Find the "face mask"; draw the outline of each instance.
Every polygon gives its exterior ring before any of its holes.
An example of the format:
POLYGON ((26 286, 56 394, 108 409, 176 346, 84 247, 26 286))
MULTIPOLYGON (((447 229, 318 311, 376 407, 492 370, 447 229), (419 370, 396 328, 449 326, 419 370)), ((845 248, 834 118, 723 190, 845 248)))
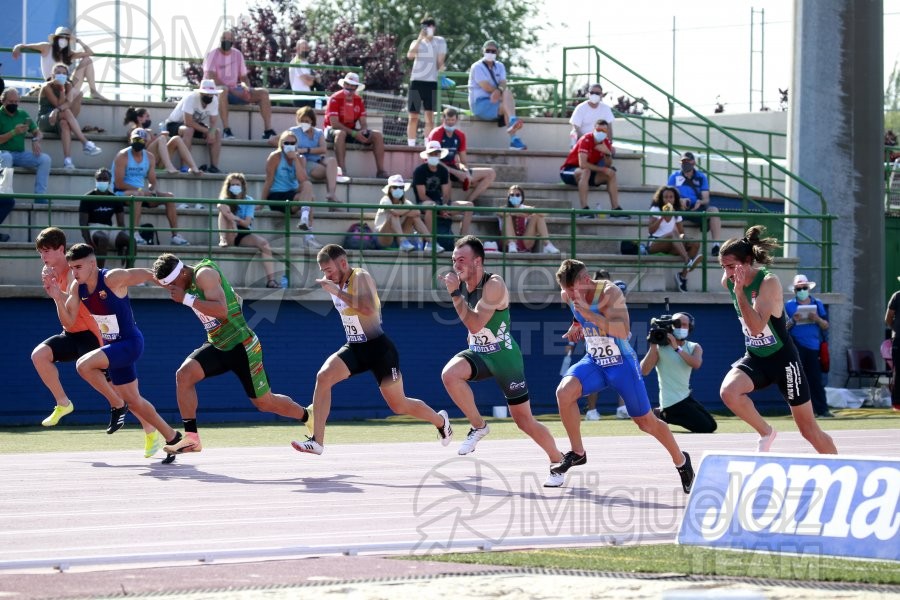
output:
POLYGON ((5 107, 6 111, 11 115, 16 113, 18 108, 18 104, 12 103, 5 105, 5 107))
POLYGON ((231 194, 235 196, 239 196, 242 194, 243 190, 243 186, 239 184, 231 184, 228 189, 231 194))
POLYGON ((59 83, 61 85, 65 85, 68 79, 68 75, 64 74, 56 74, 55 73, 54 78, 58 84, 59 83))
POLYGON ((233 42, 232 41, 222 40, 220 44, 220 48, 224 51, 228 51, 232 48, 233 44, 233 42))
POLYGON ((440 163, 440 158, 436 156, 429 156, 427 159, 427 164, 431 166, 436 166, 440 163))
POLYGON ((425 28, 425 32, 427 37, 431 37, 433 36, 435 31, 434 27, 430 26, 425 28))
POLYGON ((682 163, 681 169, 683 173, 688 173, 692 171, 693 169, 693 165, 689 162, 684 162, 686 163, 682 163))
POLYGON ((343 88, 345 93, 349 96, 354 94, 356 88, 354 87, 349 86, 343 88))
POLYGON ((296 149, 296 145, 294 144, 284 144, 283 147, 283 152, 286 153, 290 153, 295 151, 296 149))
POLYGON ((600 143, 606 140, 607 139, 607 135, 605 132, 596 130, 593 133, 595 141, 595 142, 600 143))
POLYGON ((95 184, 96 189, 101 192, 105 192, 109 190, 110 182, 108 181, 96 181, 95 184))
POLYGON ((593 104, 597 104, 601 101, 601 97, 600 95, 595 93, 591 93, 589 96, 589 102, 593 104))
POLYGON ((521 205, 522 201, 522 197, 519 195, 509 195, 508 198, 508 202, 513 206, 517 206, 521 205))
POLYGON ((304 59, 308 58, 309 54, 310 54, 309 51, 302 51, 304 52, 300 52, 298 55, 300 58, 304 59))
POLYGON ((210 104, 213 100, 213 96, 209 95, 201 94, 200 98, 202 103, 206 105, 210 104))
POLYGON ((393 188, 395 189, 391 189, 391 194, 395 199, 399 199, 403 197, 405 193, 404 189, 398 188, 393 188))
POLYGON ((68 44, 68 40, 65 38, 60 38, 58 41, 58 46, 60 50, 67 48, 68 44))
POLYGON ((452 133, 456 130, 456 126, 444 125, 445 132, 452 133))
POLYGON ((679 328, 673 330, 673 336, 678 340, 683 340, 687 338, 689 330, 686 328, 679 328))
POLYGON ((798 300, 804 301, 808 299, 809 297, 809 291, 807 290, 800 290, 796 292, 796 296, 798 300))
POLYGON ((131 147, 134 152, 138 152, 143 151, 145 145, 143 141, 134 141, 131 143, 131 147))
POLYGON ((150 119, 147 119, 141 122, 141 128, 147 129, 151 127, 152 123, 150 119))
POLYGON ((483 60, 489 62, 496 60, 497 54, 494 52, 484 52, 483 56, 483 60))
POLYGON ((312 127, 311 123, 306 122, 302 122, 299 124, 299 128, 300 128, 302 132, 308 132, 312 127))

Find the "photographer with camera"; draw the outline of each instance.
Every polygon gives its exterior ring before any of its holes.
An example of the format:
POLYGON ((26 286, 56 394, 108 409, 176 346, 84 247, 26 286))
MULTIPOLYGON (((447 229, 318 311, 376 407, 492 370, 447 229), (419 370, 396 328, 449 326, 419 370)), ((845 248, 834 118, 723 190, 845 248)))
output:
POLYGON ((670 425, 678 425, 694 433, 713 433, 717 427, 717 423, 710 413, 697 401, 691 396, 690 377, 693 369, 699 369, 702 364, 702 347, 698 343, 686 340, 694 328, 694 319, 690 314, 682 312, 671 316, 665 315, 651 320, 650 330, 648 334, 649 350, 640 363, 642 375, 646 376, 656 366, 659 388, 659 409, 657 416, 670 425))

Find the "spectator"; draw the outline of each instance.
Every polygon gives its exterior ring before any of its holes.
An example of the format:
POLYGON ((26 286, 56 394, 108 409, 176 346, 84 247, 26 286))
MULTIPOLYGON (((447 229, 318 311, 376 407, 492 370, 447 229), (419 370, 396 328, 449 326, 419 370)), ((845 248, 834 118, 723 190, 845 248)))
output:
POLYGON ((382 132, 368 129, 364 99, 356 92, 361 92, 366 86, 360 82, 358 74, 351 72, 337 82, 343 88, 329 97, 326 109, 326 119, 329 128, 327 135, 333 143, 339 169, 345 174, 348 172, 345 164, 346 144, 353 143, 372 148, 376 165, 376 178, 387 179, 388 175, 384 169, 384 141, 382 132))
MULTIPOLYGON (((589 209, 588 194, 590 186, 597 187, 606 182, 612 210, 610 218, 631 219, 630 215, 624 214, 618 200, 618 192, 615 166, 613 168, 613 149, 608 132, 608 123, 602 118, 595 123, 594 130, 582 136, 570 151, 560 171, 560 177, 564 184, 578 186, 580 209, 589 209)), ((592 212, 581 216, 587 218, 597 218, 592 212)), ((597 211, 601 210, 598 204, 597 211)))
MULTIPOLYGON (((561 252, 550 242, 546 219, 546 215, 538 213, 527 213, 505 212, 498 218, 508 253, 531 252, 537 244, 543 254, 558 254, 561 252)), ((531 209, 535 207, 524 204, 525 195, 523 189, 517 185, 512 185, 508 191, 506 208, 531 209)))
POLYGON ((255 205, 242 203, 241 201, 253 201, 252 197, 247 194, 247 186, 246 179, 243 173, 230 173, 224 180, 219 196, 221 201, 218 205, 218 226, 220 234, 219 247, 226 247, 230 245, 237 247, 254 247, 258 249, 263 258, 263 266, 267 279, 266 288, 280 288, 274 277, 275 266, 272 257, 272 251, 268 241, 259 235, 251 232, 255 209, 255 205))
POLYGON ((127 251, 130 238, 124 229, 125 225, 124 210, 126 204, 123 200, 117 199, 112 189, 112 174, 107 168, 100 168, 95 173, 95 188, 85 195, 99 198, 81 200, 79 206, 79 223, 84 241, 95 249, 99 269, 105 266, 106 256, 110 248, 115 248, 116 254, 123 254, 127 251), (117 226, 122 229, 113 230, 113 216, 115 216, 117 226))
POLYGON ((431 132, 427 139, 431 141, 439 141, 442 147, 448 150, 448 154, 442 161, 449 173, 451 182, 459 182, 466 193, 465 200, 474 204, 475 200, 491 186, 497 177, 494 168, 468 168, 466 135, 458 127, 459 114, 456 108, 448 107, 442 113, 442 125, 431 132))
POLYGON ((63 149, 65 169, 74 169, 75 167, 71 158, 71 140, 73 136, 83 144, 83 150, 86 155, 94 156, 99 154, 103 151, 85 137, 71 108, 72 104, 68 99, 71 91, 71 85, 68 81, 68 68, 65 64, 59 63, 53 67, 53 77, 42 85, 39 96, 38 125, 41 131, 47 133, 54 133, 60 135, 63 149))
POLYGON ((888 304, 885 315, 885 324, 891 331, 891 358, 893 371, 892 378, 891 396, 893 409, 900 411, 900 378, 898 378, 898 372, 900 372, 900 318, 897 317, 900 312, 900 291, 896 291, 891 297, 888 304))
POLYGON ((515 114, 516 108, 514 96, 508 88, 506 69, 502 62, 497 61, 498 45, 494 40, 487 40, 483 46, 483 58, 471 65, 468 84, 470 109, 476 118, 487 120, 496 120, 499 127, 505 126, 510 137, 510 150, 524 150, 528 148, 516 133, 523 127, 523 122, 515 114))
MULTIPOLYGON (((706 175, 695 168, 695 158, 693 153, 689 151, 683 153, 681 159, 681 169, 671 174, 666 185, 677 187, 684 206, 683 210, 702 212, 717 213, 718 208, 710 206, 709 183, 706 175)), ((711 249, 711 255, 716 258, 719 252, 721 236, 721 219, 717 216, 711 216, 708 220, 709 228, 714 244, 711 249)), ((687 216, 683 220, 702 225, 702 217, 687 216)))
MULTIPOLYGON (((148 133, 141 128, 132 130, 130 137, 130 146, 118 152, 112 164, 112 179, 116 195, 149 198, 163 197, 171 198, 172 194, 168 192, 160 192, 157 188, 156 174, 153 166, 156 160, 155 156, 145 149, 149 139, 148 133)), ((141 202, 133 201, 134 223, 139 226, 142 207, 154 208, 164 203, 166 215, 172 234, 171 243, 175 245, 189 245, 188 241, 177 233, 177 216, 175 204, 170 201, 156 201, 146 200, 141 202)), ((135 244, 142 245, 146 242, 136 230, 134 236, 135 244)))
POLYGON ((608 136, 611 141, 613 137, 613 125, 615 117, 611 108, 601 101, 604 95, 601 83, 592 83, 589 88, 587 100, 577 105, 568 121, 572 124, 573 140, 577 140, 586 134, 592 132, 597 121, 604 120, 608 125, 608 136))
POLYGON ((713 433, 717 428, 717 424, 713 416, 692 395, 690 380, 693 370, 699 369, 702 364, 703 350, 699 343, 687 340, 688 335, 694 331, 694 319, 690 314, 682 312, 673 315, 674 325, 673 333, 667 333, 667 344, 649 343, 649 350, 640 363, 642 375, 646 376, 656 367, 659 387, 659 408, 653 410, 660 419, 671 425, 678 425, 693 433, 713 433))
POLYGON ((688 241, 685 237, 682 222, 682 217, 667 214, 680 208, 680 196, 676 187, 668 186, 662 186, 654 194, 650 209, 654 213, 660 213, 659 216, 651 215, 648 228, 649 234, 648 253, 662 253, 680 256, 685 262, 684 268, 679 272, 675 272, 675 282, 680 292, 687 292, 687 275, 702 260, 702 254, 699 254, 699 243, 692 241, 688 241))
POLYGON ((202 165, 199 170, 216 174, 221 172, 217 166, 219 159, 221 147, 221 138, 217 125, 219 110, 219 95, 222 91, 217 88, 212 80, 204 79, 197 90, 183 97, 177 104, 165 122, 166 130, 172 138, 179 136, 189 152, 194 138, 205 139, 209 156, 209 165, 202 165))
MULTIPOLYGON (((289 68, 289 80, 292 91, 307 94, 312 91, 317 84, 317 78, 308 65, 310 50, 308 40, 301 39, 296 42, 295 50, 295 54, 291 61, 291 65, 298 65, 289 68)), ((292 100, 295 107, 315 107, 315 100, 305 97, 305 98, 292 100)))
POLYGON ((414 61, 410 77, 408 100, 407 144, 411 147, 416 147, 416 143, 419 114, 423 109, 425 117, 424 134, 425 140, 429 139, 429 134, 434 128, 434 111, 437 104, 437 90, 440 73, 444 70, 447 45, 443 37, 435 36, 436 20, 427 14, 420 22, 420 31, 418 37, 410 43, 406 58, 414 61))
MULTIPOLYGON (((41 145, 42 135, 38 127, 24 110, 18 110, 19 95, 16 89, 10 87, 0 92, 0 102, 3 106, 0 110, 0 169, 3 169, 3 189, 9 192, 13 192, 11 180, 14 166, 36 169, 34 188, 34 194, 44 194, 47 189, 52 160, 49 155, 42 152, 41 145), (32 141, 31 152, 25 152, 25 133, 31 134, 32 141)), ((2 198, 0 202, 0 224, 4 221, 15 205, 14 198, 2 198)), ((0 233, 0 242, 9 242, 9 234, 0 233)))
MULTIPOLYGON (((403 253, 416 249, 415 245, 408 240, 406 236, 414 230, 426 238, 430 237, 429 229, 423 220, 421 213, 405 195, 410 186, 410 182, 405 182, 402 175, 394 174, 388 180, 387 185, 382 188, 384 195, 381 199, 374 223, 376 232, 394 234, 399 242, 399 248, 403 253)), ((394 242, 394 236, 377 236, 377 244, 383 248, 391 246, 394 242)))
POLYGON ((784 303, 787 320, 786 326, 796 346, 804 372, 809 383, 813 410, 817 418, 830 418, 835 417, 828 408, 826 393, 824 389, 820 354, 822 341, 829 327, 827 311, 822 302, 811 295, 810 291, 816 287, 816 282, 810 281, 804 274, 797 274, 793 280, 793 290, 796 297, 784 303))
POLYGON ((82 82, 86 79, 90 88, 92 100, 106 101, 97 88, 93 63, 90 57, 94 54, 89 47, 80 39, 73 35, 69 28, 60 26, 48 38, 48 42, 42 42, 30 44, 24 43, 13 46, 12 55, 13 59, 18 60, 22 50, 29 50, 39 52, 41 56, 41 69, 44 80, 50 79, 53 75, 55 65, 59 63, 65 64, 72 71, 72 87, 77 97, 70 99, 74 102, 73 111, 77 116, 82 95, 80 91, 82 82), (75 46, 80 44, 83 50, 77 51, 75 46))
MULTIPOLYGON (((467 206, 471 207, 473 203, 465 201, 450 201, 450 187, 449 172, 440 161, 447 156, 448 151, 440 146, 439 142, 429 141, 420 155, 426 162, 414 170, 412 180, 417 204, 438 205, 446 206, 450 205, 467 206)), ((450 211, 441 211, 438 215, 438 222, 439 230, 435 233, 446 233, 454 216, 450 211)), ((460 237, 468 235, 472 218, 472 211, 462 212, 462 221, 460 231, 460 237)), ((440 244, 437 244, 438 252, 442 251, 440 244)))
POLYGON ((155 135, 152 130, 152 118, 148 109, 129 107, 126 111, 123 123, 128 129, 129 140, 131 131, 139 127, 147 131, 150 141, 147 147, 157 158, 156 166, 160 166, 170 173, 177 173, 181 171, 188 171, 196 175, 202 175, 202 171, 197 166, 189 150, 180 135, 171 136, 167 130, 155 135), (176 152, 180 157, 184 166, 181 170, 175 167, 170 156, 176 152))
POLYGON ((221 97, 219 109, 223 128, 223 139, 235 139, 229 125, 229 105, 238 105, 255 104, 259 106, 264 126, 263 140, 277 134, 271 127, 271 105, 268 90, 264 88, 254 88, 250 86, 247 69, 242 52, 234 48, 234 31, 225 31, 222 35, 219 48, 213 49, 206 57, 203 64, 204 79, 211 79, 222 90, 227 93, 221 97))
MULTIPOLYGON (((262 192, 262 199, 279 201, 268 206, 273 210, 284 213, 288 219, 291 214, 301 213, 297 229, 306 232, 310 232, 313 221, 311 206, 292 204, 289 209, 282 203, 290 201, 308 203, 313 200, 313 189, 306 172, 306 161, 297 151, 299 137, 291 130, 287 130, 279 136, 278 149, 270 153, 266 161, 266 177, 262 192)), ((322 248, 311 232, 304 236, 306 247, 313 250, 322 248)))
POLYGON ((307 106, 297 110, 296 116, 297 126, 290 129, 297 138, 298 142, 297 152, 305 159, 306 174, 313 180, 326 182, 326 198, 328 202, 337 203, 336 189, 337 173, 337 163, 334 157, 326 156, 327 150, 324 131, 316 127, 317 121, 316 111, 307 106))

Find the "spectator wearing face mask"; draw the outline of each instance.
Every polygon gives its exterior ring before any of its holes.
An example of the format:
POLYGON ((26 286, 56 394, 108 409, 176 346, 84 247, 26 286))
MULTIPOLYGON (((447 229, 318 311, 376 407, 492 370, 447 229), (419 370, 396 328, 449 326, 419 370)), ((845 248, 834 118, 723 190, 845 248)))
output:
MULTIPOLYGON (((666 185, 676 187, 682 199, 683 206, 681 210, 700 212, 717 213, 718 209, 710 205, 709 181, 707 175, 696 168, 696 162, 694 154, 688 151, 683 153, 681 157, 681 169, 671 174, 666 185)), ((714 242, 711 251, 711 256, 717 257, 719 252, 721 238, 721 219, 717 216, 710 216, 707 220, 709 232, 714 242)), ((702 226, 702 217, 686 216, 683 221, 695 223, 702 226)))
POLYGON ((428 137, 428 141, 436 141, 440 143, 442 148, 448 149, 448 155, 441 161, 449 171, 451 182, 459 182, 466 194, 464 199, 473 203, 489 188, 496 178, 496 171, 489 167, 468 167, 466 134, 458 127, 459 121, 459 112, 454 107, 448 107, 443 110, 442 117, 442 125, 432 130, 428 137))
POLYGON ((470 109, 476 118, 492 121, 496 120, 498 127, 505 127, 510 137, 510 150, 524 150, 528 148, 516 133, 523 127, 523 122, 516 115, 515 99, 508 87, 506 68, 503 63, 497 60, 499 45, 493 40, 487 40, 483 46, 483 58, 470 67, 468 84, 470 109))
POLYGON ((813 408, 816 418, 829 418, 834 417, 827 405, 827 397, 822 382, 823 376, 821 366, 821 346, 829 329, 828 313, 822 302, 811 296, 810 291, 815 288, 816 282, 810 281, 804 274, 799 274, 794 277, 793 286, 795 297, 784 304, 787 318, 787 328, 795 343, 805 375, 809 381, 813 408))
POLYGON ((108 169, 100 168, 95 173, 95 187, 85 195, 93 198, 81 200, 79 206, 79 223, 84 241, 95 249, 98 267, 103 268, 109 250, 114 247, 118 255, 126 252, 129 244, 129 237, 125 230, 125 202, 117 198, 112 189, 112 175, 108 169), (113 229, 113 217, 119 229, 113 229))
POLYGON ((236 172, 228 175, 223 182, 219 197, 220 201, 218 205, 218 224, 220 236, 219 247, 226 247, 230 245, 237 247, 254 247, 258 249, 263 259, 262 263, 267 279, 266 288, 280 288, 274 276, 275 267, 271 248, 269 242, 258 234, 252 232, 255 210, 255 205, 244 202, 254 200, 247 192, 247 183, 244 174, 236 172))
MULTIPOLYGON (((560 252, 549 239, 549 234, 546 222, 546 215, 538 213, 527 213, 505 212, 498 217, 507 253, 531 252, 536 248, 540 248, 543 254, 559 254, 560 252)), ((507 198, 507 208, 531 209, 534 207, 524 204, 525 195, 524 191, 519 185, 514 185, 509 188, 507 198)))
POLYGON ((205 139, 210 161, 209 165, 202 165, 199 170, 216 174, 221 172, 217 167, 221 149, 221 135, 218 127, 219 103, 219 96, 222 91, 218 89, 212 80, 204 79, 198 89, 182 98, 165 121, 165 127, 171 137, 180 136, 186 148, 190 151, 193 139, 205 139))
POLYGON ((157 166, 165 169, 168 173, 189 172, 196 175, 202 174, 192 157, 191 153, 179 135, 170 136, 168 131, 154 133, 152 129, 153 125, 152 116, 147 108, 141 108, 129 107, 126 111, 123 122, 127 129, 128 135, 136 128, 144 129, 148 134, 150 140, 147 149, 157 157, 157 166), (176 155, 180 157, 183 165, 182 169, 177 168, 173 163, 171 157, 176 155))
POLYGON ((671 425, 678 425, 694 433, 712 433, 718 428, 714 417, 693 397, 690 382, 691 373, 702 365, 703 350, 699 343, 687 340, 694 327, 694 318, 687 313, 681 312, 673 315, 674 325, 673 331, 667 335, 668 343, 664 346, 653 343, 649 343, 649 350, 640 363, 642 374, 646 376, 656 367, 659 385, 659 408, 654 411, 660 419, 671 425))
POLYGON ((72 110, 72 102, 70 98, 72 86, 69 80, 68 68, 65 64, 59 63, 53 67, 53 75, 42 85, 39 96, 38 125, 42 132, 59 134, 62 143, 64 158, 63 168, 68 169, 75 169, 71 156, 71 141, 73 137, 82 143, 84 153, 90 156, 94 156, 99 154, 103 151, 91 141, 86 138, 72 110))
POLYGON ((409 79, 407 141, 410 147, 416 146, 417 130, 420 111, 425 113, 424 136, 427 140, 429 134, 434 128, 434 111, 437 104, 437 89, 440 72, 444 70, 447 45, 443 37, 435 35, 436 20, 428 14, 420 22, 420 31, 418 37, 410 43, 406 58, 414 61, 409 79))
POLYGON ((577 105, 572 114, 569 121, 573 129, 573 137, 576 141, 586 134, 593 131, 595 123, 599 120, 607 121, 609 138, 613 139, 613 123, 615 118, 612 110, 609 106, 602 102, 603 92, 602 86, 598 83, 593 83, 589 87, 587 100, 577 105))
MULTIPOLYGON (((412 181, 417 204, 446 206, 450 204, 460 206, 472 206, 471 202, 457 200, 450 202, 450 179, 448 170, 440 161, 448 155, 448 150, 442 147, 438 141, 429 141, 426 145, 426 149, 419 155, 426 161, 414 170, 412 181)), ((439 234, 441 230, 449 231, 450 223, 459 213, 453 214, 449 211, 440 211, 438 217, 439 234)), ((462 220, 460 232, 460 237, 468 235, 472 218, 472 212, 467 211, 462 213, 462 220)), ((439 254, 445 249, 438 243, 435 248, 439 254)), ((430 214, 426 217, 430 219, 430 214)), ((431 249, 426 248, 426 252, 431 249)))
POLYGON ((326 134, 329 141, 333 141, 338 167, 344 174, 348 173, 345 160, 347 144, 354 144, 372 149, 376 165, 376 178, 387 179, 388 175, 384 168, 384 139, 381 131, 370 130, 367 125, 365 102, 359 94, 365 87, 357 73, 351 72, 337 82, 342 89, 329 97, 325 116, 328 127, 326 134))
MULTIPOLYGON (((560 170, 560 177, 564 184, 578 186, 580 206, 583 210, 589 208, 588 196, 590 187, 597 187, 606 182, 612 210, 610 218, 630 219, 631 217, 623 213, 618 201, 618 191, 615 167, 613 167, 613 149, 608 130, 608 121, 599 118, 594 125, 593 130, 582 136, 570 152, 560 170)), ((596 218, 594 213, 586 213, 584 218, 596 218)), ((598 204, 597 211, 601 210, 598 204)))
POLYGON ((59 63, 65 64, 72 74, 72 87, 77 97, 71 98, 75 104, 74 112, 77 116, 81 100, 81 83, 86 80, 91 91, 92 100, 107 101, 98 91, 92 59, 93 51, 67 27, 60 26, 49 36, 47 42, 17 44, 13 47, 12 56, 14 60, 19 60, 22 50, 27 50, 40 53, 41 59, 41 69, 44 80, 52 77, 55 65, 59 63), (81 50, 76 49, 80 44, 81 50))
MULTIPOLYGON (((319 86, 316 76, 307 64, 310 56, 310 49, 308 41, 304 39, 296 41, 295 54, 291 61, 291 65, 298 65, 289 67, 289 80, 292 91, 296 92, 307 93, 319 86)), ((293 101, 294 107, 309 107, 311 108, 315 106, 315 100, 309 99, 298 99, 293 101)))
POLYGON ((396 174, 388 178, 387 184, 382 189, 384 195, 380 200, 374 223, 376 232, 386 234, 394 234, 394 236, 377 236, 377 244, 383 248, 392 245, 396 236, 401 252, 408 252, 415 249, 415 245, 407 239, 408 235, 414 231, 420 234, 426 239, 430 237, 430 232, 422 217, 421 211, 406 197, 406 193, 410 186, 410 182, 405 182, 402 175, 396 174))

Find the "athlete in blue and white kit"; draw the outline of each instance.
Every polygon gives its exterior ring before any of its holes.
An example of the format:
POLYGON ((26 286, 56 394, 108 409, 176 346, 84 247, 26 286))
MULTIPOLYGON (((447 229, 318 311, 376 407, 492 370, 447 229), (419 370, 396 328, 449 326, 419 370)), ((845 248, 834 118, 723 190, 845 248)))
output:
POLYGON ((694 478, 694 473, 688 453, 681 450, 667 425, 653 414, 636 355, 627 340, 630 335, 630 319, 624 297, 619 287, 607 280, 592 280, 584 263, 567 258, 561 265, 556 275, 563 301, 569 305, 574 315, 573 323, 563 337, 571 342, 584 339, 587 353, 580 361, 569 368, 558 387, 556 392, 560 415, 572 448, 559 464, 552 466, 545 487, 558 487, 563 485, 566 473, 572 466, 584 465, 587 461, 580 430, 581 417, 577 399, 611 386, 623 399, 629 415, 641 430, 655 437, 669 452, 679 474, 684 492, 689 494, 694 478))

